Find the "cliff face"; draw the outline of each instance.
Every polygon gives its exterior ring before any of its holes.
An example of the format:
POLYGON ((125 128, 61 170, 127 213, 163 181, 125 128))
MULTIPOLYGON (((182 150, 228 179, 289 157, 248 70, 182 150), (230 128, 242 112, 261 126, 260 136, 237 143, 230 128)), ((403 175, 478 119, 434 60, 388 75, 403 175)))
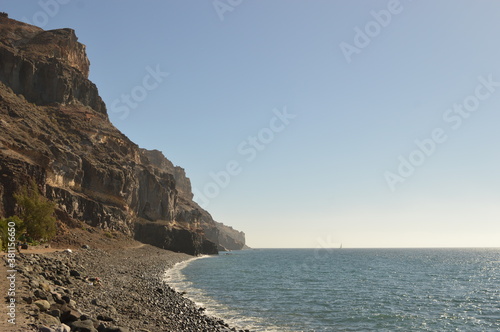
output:
POLYGON ((190 181, 187 177, 183 168, 173 165, 169 160, 164 157, 162 153, 156 150, 141 150, 151 163, 152 166, 158 170, 162 170, 173 175, 178 193, 178 205, 183 207, 183 213, 177 216, 177 220, 183 221, 190 220, 201 227, 206 238, 212 242, 217 244, 219 250, 239 250, 245 248, 245 234, 223 224, 218 222, 214 221, 211 215, 192 200, 193 198, 192 190, 190 181))
POLYGON ((94 84, 88 80, 89 65, 84 46, 78 42, 73 30, 67 29, 47 31, 0 16, 0 216, 8 216, 17 213, 13 193, 34 178, 44 195, 57 203, 57 218, 70 225, 75 221, 81 221, 96 227, 123 232, 141 241, 168 249, 194 254, 217 252, 218 238, 206 239, 205 230, 217 232, 217 225, 209 214, 192 201, 191 185, 182 168, 174 166, 161 152, 141 149, 113 126, 108 119, 105 107, 94 84))
POLYGON ((233 250, 237 250, 242 249, 246 247, 245 242, 245 232, 238 231, 229 226, 227 226, 221 223, 216 222, 216 227, 219 231, 219 236, 217 239, 217 243, 228 249, 233 250))
POLYGON ((106 108, 98 93, 96 86, 88 80, 89 69, 90 63, 85 53, 85 46, 78 42, 74 30, 66 29, 47 31, 1 16, 0 34, 1 38, 0 57, 1 61, 0 74, 0 80, 12 89, 14 93, 23 95, 28 101, 39 105, 49 105, 53 103, 64 104, 80 104, 84 106, 88 106, 99 113, 106 114, 106 108))

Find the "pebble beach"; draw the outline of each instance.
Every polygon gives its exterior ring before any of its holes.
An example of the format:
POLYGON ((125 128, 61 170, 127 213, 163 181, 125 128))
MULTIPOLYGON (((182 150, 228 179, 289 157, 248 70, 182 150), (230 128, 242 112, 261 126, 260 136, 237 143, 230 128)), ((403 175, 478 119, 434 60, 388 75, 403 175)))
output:
POLYGON ((16 325, 9 326, 10 331, 29 331, 64 332, 69 331, 98 332, 126 332, 139 331, 143 332, 178 331, 242 331, 228 325, 223 320, 205 315, 204 310, 165 283, 164 279, 165 271, 180 262, 192 258, 192 256, 173 252, 146 245, 140 245, 136 247, 107 250, 93 248, 40 254, 17 254, 17 292, 16 325))

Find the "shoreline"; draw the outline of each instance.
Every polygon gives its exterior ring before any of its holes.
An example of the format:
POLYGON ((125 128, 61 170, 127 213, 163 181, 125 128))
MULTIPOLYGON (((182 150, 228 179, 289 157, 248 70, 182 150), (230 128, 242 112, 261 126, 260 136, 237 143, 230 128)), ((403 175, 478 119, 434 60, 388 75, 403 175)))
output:
MULTIPOLYGON (((196 257, 185 254, 173 252, 147 245, 137 247, 107 250, 97 249, 79 249, 70 253, 61 251, 38 254, 18 254, 17 261, 18 278, 17 283, 17 324, 7 331, 59 331, 67 331, 62 323, 72 327, 71 331, 76 330, 78 326, 88 325, 88 331, 140 332, 181 331, 249 331, 231 327, 221 319, 204 314, 204 308, 197 307, 195 303, 169 286, 166 279, 167 271, 179 263, 196 257)), ((8 317, 1 317, 5 322, 8 317)))
POLYGON ((200 288, 180 271, 191 264, 196 264, 199 260, 212 259, 217 259, 220 257, 209 255, 202 255, 176 264, 173 268, 168 269, 164 274, 165 282, 172 288, 185 296, 190 300, 198 307, 206 308, 204 313, 209 316, 222 318, 230 327, 235 327, 240 331, 275 331, 274 326, 261 325, 262 323, 255 317, 243 315, 230 305, 223 304, 217 300, 216 296, 213 297, 206 294, 202 286, 200 288))

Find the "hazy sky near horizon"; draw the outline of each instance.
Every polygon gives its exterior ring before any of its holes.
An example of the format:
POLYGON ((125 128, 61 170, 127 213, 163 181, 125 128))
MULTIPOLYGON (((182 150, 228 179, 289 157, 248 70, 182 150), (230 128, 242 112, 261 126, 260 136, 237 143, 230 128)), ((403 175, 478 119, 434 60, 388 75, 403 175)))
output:
POLYGON ((90 79, 98 86, 112 122, 140 147, 161 150, 173 163, 186 169, 197 199, 215 219, 245 232, 250 247, 312 247, 327 246, 362 247, 475 247, 500 246, 500 159, 499 155, 500 125, 500 1, 447 0, 439 1, 280 0, 158 1, 47 0, 35 1, 2 0, 0 8, 13 18, 50 29, 75 28, 79 41, 86 45, 91 65, 90 79))

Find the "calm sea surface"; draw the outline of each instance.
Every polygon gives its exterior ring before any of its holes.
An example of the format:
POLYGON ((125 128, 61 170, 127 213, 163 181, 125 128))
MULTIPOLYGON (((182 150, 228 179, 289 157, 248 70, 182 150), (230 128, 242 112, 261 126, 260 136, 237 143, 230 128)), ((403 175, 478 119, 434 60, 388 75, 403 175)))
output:
POLYGON ((187 292, 187 296, 207 309, 208 313, 222 318, 231 324, 256 331, 500 331, 500 249, 277 249, 262 249, 233 252, 214 257, 198 258, 178 265, 167 273, 167 281, 177 290, 187 292))

